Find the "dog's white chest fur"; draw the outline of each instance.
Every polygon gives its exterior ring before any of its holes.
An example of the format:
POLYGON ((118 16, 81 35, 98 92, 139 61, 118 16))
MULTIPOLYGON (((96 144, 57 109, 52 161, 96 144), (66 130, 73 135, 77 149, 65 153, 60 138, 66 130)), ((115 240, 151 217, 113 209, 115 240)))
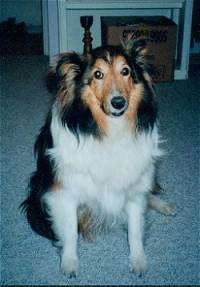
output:
POLYGON ((108 213, 117 214, 121 211, 128 200, 134 198, 138 192, 146 192, 151 187, 153 171, 154 171, 153 164, 154 157, 158 155, 159 151, 157 146, 158 138, 156 127, 153 132, 146 134, 144 133, 135 137, 127 128, 126 123, 123 119, 110 119, 109 126, 109 136, 105 136, 102 140, 97 140, 92 137, 80 137, 79 143, 73 134, 65 127, 61 126, 58 120, 54 119, 51 128, 54 141, 54 148, 50 150, 51 157, 53 158, 57 166, 57 180, 63 187, 63 192, 73 197, 80 204, 86 204, 94 208, 97 204, 108 213))

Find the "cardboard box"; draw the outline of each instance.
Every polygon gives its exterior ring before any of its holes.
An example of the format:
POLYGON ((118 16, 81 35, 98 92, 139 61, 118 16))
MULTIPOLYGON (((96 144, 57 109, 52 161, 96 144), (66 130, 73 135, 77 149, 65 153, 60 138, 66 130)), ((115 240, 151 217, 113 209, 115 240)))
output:
POLYGON ((149 17, 141 17, 137 16, 135 17, 101 17, 102 39, 102 44, 107 45, 119 45, 122 40, 126 40, 128 36, 133 38, 137 38, 142 37, 146 39, 148 44, 148 55, 151 60, 151 64, 155 67, 156 72, 153 80, 157 82, 172 81, 174 78, 174 71, 176 51, 176 38, 177 28, 175 23, 169 19, 165 17, 161 16, 149 17))

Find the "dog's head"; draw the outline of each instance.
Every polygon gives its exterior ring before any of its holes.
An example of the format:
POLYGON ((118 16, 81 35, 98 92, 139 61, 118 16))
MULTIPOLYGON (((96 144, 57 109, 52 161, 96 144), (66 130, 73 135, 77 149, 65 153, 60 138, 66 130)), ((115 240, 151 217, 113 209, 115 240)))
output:
POLYGON ((147 45, 143 39, 133 42, 124 47, 120 46, 110 46, 100 47, 92 50, 90 57, 86 59, 75 53, 67 53, 60 56, 56 65, 51 71, 49 75, 50 83, 54 85, 54 88, 57 92, 57 99, 61 108, 61 115, 62 121, 68 125, 72 130, 77 131, 77 129, 85 131, 89 126, 94 128, 96 124, 99 131, 106 133, 107 127, 107 117, 112 117, 119 118, 123 116, 135 126, 150 126, 155 119, 156 108, 155 110, 153 91, 149 74, 149 67, 146 63, 144 53, 147 45), (96 123, 92 125, 92 120, 96 123))

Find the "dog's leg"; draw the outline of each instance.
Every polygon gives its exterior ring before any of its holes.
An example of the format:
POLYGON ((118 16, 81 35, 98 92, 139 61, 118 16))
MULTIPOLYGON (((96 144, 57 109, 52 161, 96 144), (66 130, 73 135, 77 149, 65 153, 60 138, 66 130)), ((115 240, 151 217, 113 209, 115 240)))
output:
POLYGON ((61 254, 61 268, 64 273, 70 277, 76 277, 78 269, 77 244, 77 239, 78 235, 77 226, 77 208, 76 204, 72 199, 65 196, 62 190, 53 191, 46 194, 44 199, 47 204, 48 208, 48 213, 52 222, 52 227, 57 238, 59 240, 62 247, 61 254))
POLYGON ((173 215, 175 212, 175 206, 172 204, 168 203, 156 196, 150 193, 148 197, 148 206, 153 209, 154 209, 159 212, 166 215, 173 215))
POLYGON ((143 217, 144 209, 144 200, 145 199, 141 198, 135 202, 131 201, 127 204, 128 226, 128 237, 130 249, 130 269, 140 276, 141 275, 146 271, 147 264, 143 246, 143 229, 144 221, 143 217))

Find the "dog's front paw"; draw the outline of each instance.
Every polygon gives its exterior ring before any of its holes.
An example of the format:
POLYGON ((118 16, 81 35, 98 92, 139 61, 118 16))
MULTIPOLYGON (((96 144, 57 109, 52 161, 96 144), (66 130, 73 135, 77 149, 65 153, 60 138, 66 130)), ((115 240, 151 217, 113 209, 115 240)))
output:
POLYGON ((62 272, 70 278, 73 278, 77 276, 78 272, 78 258, 76 257, 72 257, 62 256, 61 261, 61 268, 62 272))
POLYGON ((147 262, 145 254, 143 254, 139 256, 134 256, 130 257, 130 271, 135 273, 136 275, 141 276, 146 272, 147 268, 147 262))

